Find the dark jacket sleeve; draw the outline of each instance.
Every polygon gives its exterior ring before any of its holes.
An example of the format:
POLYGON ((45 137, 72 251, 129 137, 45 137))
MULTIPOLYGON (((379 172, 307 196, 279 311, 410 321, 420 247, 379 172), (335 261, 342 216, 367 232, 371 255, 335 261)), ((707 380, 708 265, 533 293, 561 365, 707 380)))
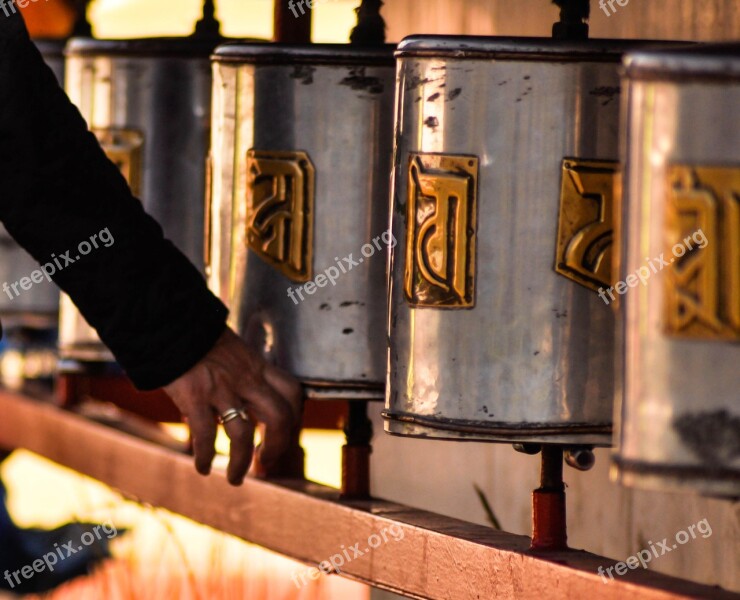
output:
POLYGON ((171 382, 197 363, 211 348, 225 328, 226 308, 208 289, 198 270, 164 237, 161 227, 144 211, 140 202, 133 197, 124 178, 107 158, 76 108, 71 104, 29 38, 20 15, 0 16, 0 218, 11 235, 41 264, 63 266, 51 277, 72 299, 140 389, 153 389, 171 382), (78 246, 106 229, 114 243, 102 244, 82 256, 78 246))

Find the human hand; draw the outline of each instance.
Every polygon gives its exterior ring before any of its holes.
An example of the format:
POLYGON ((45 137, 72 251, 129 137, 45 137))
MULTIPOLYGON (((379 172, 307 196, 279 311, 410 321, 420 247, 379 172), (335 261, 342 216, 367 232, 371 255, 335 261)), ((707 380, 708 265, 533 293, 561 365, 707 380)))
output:
POLYGON ((249 417, 248 422, 238 417, 224 423, 224 428, 231 441, 231 446, 227 477, 232 486, 241 484, 252 462, 255 423, 262 426, 262 443, 259 450, 260 463, 267 466, 275 462, 287 448, 300 419, 302 394, 301 386, 293 377, 266 362, 246 345, 231 329, 227 328, 210 352, 189 371, 163 388, 179 409, 190 428, 194 449, 196 470, 203 475, 209 474, 214 456, 218 416, 230 409, 244 410, 249 417))

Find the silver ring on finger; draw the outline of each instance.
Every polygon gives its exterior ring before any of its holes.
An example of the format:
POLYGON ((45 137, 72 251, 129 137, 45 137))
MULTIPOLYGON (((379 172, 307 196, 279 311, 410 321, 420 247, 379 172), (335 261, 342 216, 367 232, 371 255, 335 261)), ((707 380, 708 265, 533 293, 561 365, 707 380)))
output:
POLYGON ((221 424, 225 424, 233 420, 238 418, 245 422, 249 422, 249 417, 244 409, 229 408, 225 411, 219 415, 219 421, 221 424))

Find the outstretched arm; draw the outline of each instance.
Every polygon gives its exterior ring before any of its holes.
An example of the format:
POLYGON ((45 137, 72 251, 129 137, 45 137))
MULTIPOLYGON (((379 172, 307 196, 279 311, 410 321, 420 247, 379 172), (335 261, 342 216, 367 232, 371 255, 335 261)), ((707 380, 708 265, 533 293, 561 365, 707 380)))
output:
MULTIPOLYGON (((300 391, 294 380, 266 364, 224 325, 228 310, 210 292, 197 269, 163 236, 162 230, 132 195, 123 176, 107 158, 81 116, 62 91, 29 38, 20 15, 0 16, 0 217, 10 234, 41 263, 58 265, 51 277, 73 300, 140 389, 165 388, 189 420, 196 443, 196 462, 203 473, 213 457, 214 417, 228 408, 245 408, 254 421, 261 421, 267 430, 263 459, 269 463, 287 444, 287 432, 297 420, 300 391), (77 257, 78 243, 107 230, 110 243, 101 244, 86 256, 77 257)), ((228 422, 226 429, 232 439, 232 460, 229 471, 229 481, 240 482, 250 463, 252 423, 228 422)))

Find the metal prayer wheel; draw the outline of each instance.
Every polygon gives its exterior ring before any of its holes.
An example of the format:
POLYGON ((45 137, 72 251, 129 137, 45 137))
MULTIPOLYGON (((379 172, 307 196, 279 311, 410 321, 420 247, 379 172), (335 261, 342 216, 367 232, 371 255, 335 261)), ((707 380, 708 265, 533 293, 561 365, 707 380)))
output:
POLYGON ((641 52, 628 55, 625 60, 627 97, 625 115, 624 245, 619 279, 626 281, 635 276, 646 283, 624 293, 624 391, 616 416, 619 427, 615 474, 624 484, 649 488, 686 490, 719 496, 740 496, 740 123, 736 107, 740 106, 740 43, 658 52, 641 52))
MULTIPOLYGON (((119 40, 72 39, 66 49, 66 92, 79 109, 110 159, 119 166, 135 195, 140 198, 145 208, 162 226, 165 234, 199 269, 203 270, 203 209, 211 109, 211 80, 209 55, 217 44, 217 39, 179 38, 119 40)), ((98 362, 113 361, 112 355, 67 297, 63 295, 60 313, 60 350, 62 359, 98 362)))
POLYGON ((398 242, 391 254, 389 385, 386 402, 386 431, 400 435, 458 440, 591 445, 610 445, 614 386, 615 320, 612 309, 599 297, 599 289, 611 286, 614 186, 617 174, 620 90, 619 61, 629 42, 594 40, 573 42, 549 39, 412 36, 399 45, 395 159, 392 180, 392 231, 398 242))
POLYGON ((393 49, 385 46, 375 49, 336 45, 275 46, 239 43, 221 46, 214 55, 214 112, 212 132, 212 178, 208 233, 210 285, 230 309, 231 325, 269 360, 295 374, 305 385, 308 397, 363 400, 382 399, 385 376, 386 263, 388 246, 392 243, 387 230, 389 172, 391 167, 394 79, 393 49))

